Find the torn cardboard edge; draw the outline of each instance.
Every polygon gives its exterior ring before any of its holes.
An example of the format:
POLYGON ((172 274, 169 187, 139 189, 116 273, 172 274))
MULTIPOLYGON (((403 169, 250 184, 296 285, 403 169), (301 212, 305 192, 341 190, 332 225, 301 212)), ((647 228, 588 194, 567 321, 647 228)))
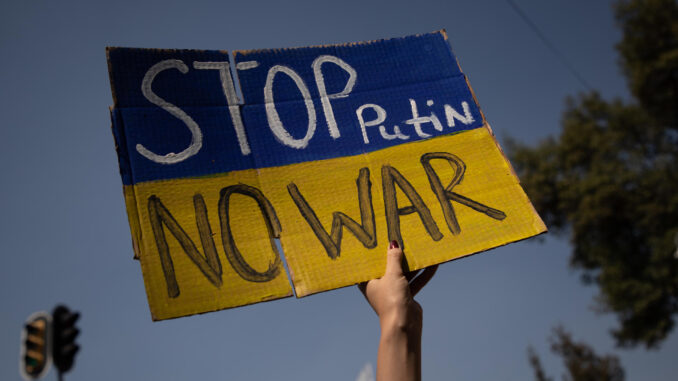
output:
MULTIPOLYGON (((135 188, 136 183, 132 182, 132 184, 123 186, 123 194, 124 194, 132 238, 132 242, 135 254, 134 259, 140 259, 140 248, 144 247, 139 210, 140 207, 135 188)), ((468 78, 461 70, 458 60, 453 54, 447 35, 443 29, 433 33, 439 33, 448 45, 448 53, 452 55, 456 64, 459 69, 470 92, 482 120, 482 127, 486 128, 507 165, 510 172, 519 185, 520 181, 503 151, 499 145, 493 132, 487 121, 478 101, 475 93, 470 85, 468 78)), ((231 308, 265 301, 278 299, 292 296, 292 291, 298 291, 293 269, 288 265, 284 265, 291 292, 282 296, 275 296, 263 297, 258 300, 252 300, 246 303, 235 306, 222 308, 218 307, 193 313, 204 313, 218 310, 231 308)), ((130 153, 127 150, 124 127, 121 120, 121 131, 116 132, 113 126, 113 134, 116 141, 116 149, 118 152, 121 174, 125 164, 121 158, 130 153)), ((225 51, 218 51, 228 55, 230 65, 236 65, 237 57, 238 54, 247 54, 255 52, 270 51, 277 51, 284 52, 293 49, 302 49, 310 47, 302 47, 300 48, 272 49, 262 50, 240 51, 234 51, 232 55, 225 51)), ((438 263, 443 263, 466 257, 490 250, 496 247, 502 246, 529 238, 528 236, 503 243, 499 245, 482 250, 469 253, 447 260, 438 263)), ((539 231, 536 235, 544 234, 547 230, 528 199, 527 200, 534 213, 534 220, 533 222, 535 230, 539 231)), ((230 75, 236 89, 242 91, 242 86, 239 74, 237 70, 231 70, 230 75)), ((371 44, 386 40, 375 40, 372 41, 331 45, 326 45, 323 47, 332 46, 347 46, 345 47, 371 44)), ((111 77, 111 83, 113 98, 115 105, 111 110, 111 116, 113 119, 113 113, 117 111, 118 98, 113 85, 113 78, 111 77)), ((332 290, 330 289, 325 289, 304 294, 300 296, 298 292, 295 296, 299 298, 318 293, 332 290)), ((287 257, 284 249, 281 244, 280 256, 285 264, 287 263, 287 257)), ((243 100, 238 97, 238 107, 242 108, 245 104, 243 100)), ((130 165, 127 169, 129 176, 133 176, 133 171, 130 165)), ((117 48, 107 48, 107 57, 110 51, 117 48)), ((181 178, 199 178, 206 175, 193 177, 191 176, 181 178)), ((109 59, 109 76, 112 76, 110 68, 111 63, 109 59)), ((169 52, 176 51, 171 49, 164 49, 163 51, 169 52)), ((439 135, 429 138, 434 139, 443 135, 439 135)), ((366 155, 369 153, 364 152, 359 155, 366 155)), ((412 143, 408 141, 401 144, 405 144, 412 143)), ((261 168, 254 167, 259 172, 261 168)), ((322 162, 322 160, 313 160, 317 162, 322 162)), ((164 181, 163 179, 150 181, 164 181)), ((152 319, 157 320, 154 314, 152 319)), ((385 149, 390 147, 384 147, 379 149, 385 149)), ((283 165, 293 165, 295 163, 283 165)), ((422 142, 428 140, 419 140, 422 142)), ((457 131, 460 133, 465 131, 457 131)), ((149 292, 147 288, 147 296, 149 292)))

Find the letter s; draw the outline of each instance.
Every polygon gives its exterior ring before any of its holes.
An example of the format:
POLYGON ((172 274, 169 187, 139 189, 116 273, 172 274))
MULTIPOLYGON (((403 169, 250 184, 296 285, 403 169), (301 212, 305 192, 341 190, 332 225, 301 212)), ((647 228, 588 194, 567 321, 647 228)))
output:
POLYGON ((142 155, 152 161, 162 164, 174 164, 185 160, 198 153, 202 146, 202 133, 197 123, 188 115, 178 107, 166 101, 155 94, 152 90, 151 86, 156 75, 165 70, 172 68, 176 69, 185 74, 190 70, 181 60, 169 59, 160 62, 154 65, 148 70, 143 79, 141 89, 144 97, 154 104, 166 111, 186 124, 192 134, 191 143, 185 150, 179 153, 170 152, 165 155, 159 155, 150 151, 141 144, 136 144, 136 150, 142 155))

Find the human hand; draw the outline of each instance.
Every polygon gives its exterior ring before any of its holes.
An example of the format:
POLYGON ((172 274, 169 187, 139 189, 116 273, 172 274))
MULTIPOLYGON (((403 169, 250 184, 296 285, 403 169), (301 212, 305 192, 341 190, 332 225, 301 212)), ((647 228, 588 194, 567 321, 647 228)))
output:
POLYGON ((428 282, 434 275, 438 266, 436 265, 427 268, 422 271, 416 271, 404 274, 402 266, 403 252, 396 241, 392 241, 387 252, 387 260, 385 273, 383 277, 359 284, 358 286, 378 316, 382 329, 395 329, 407 331, 411 333, 421 332, 422 320, 422 307, 413 298, 428 282))
POLYGON ((385 273, 383 277, 363 283, 358 286, 380 319, 381 334, 377 359, 377 381, 421 381, 421 341, 423 312, 421 306, 413 298, 426 284, 437 270, 437 265, 425 269, 416 278, 417 272, 403 273, 402 263, 403 253, 396 241, 392 241, 387 252, 387 261, 385 273))

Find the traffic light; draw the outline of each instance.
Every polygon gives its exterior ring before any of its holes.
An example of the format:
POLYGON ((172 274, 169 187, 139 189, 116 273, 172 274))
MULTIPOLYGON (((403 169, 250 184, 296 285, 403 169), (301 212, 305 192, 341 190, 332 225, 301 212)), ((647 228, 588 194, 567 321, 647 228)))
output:
POLYGON ((25 379, 29 380, 39 378, 43 376, 48 371, 50 363, 50 317, 47 313, 39 312, 31 315, 25 323, 22 335, 22 344, 20 358, 20 372, 25 379))
POLYGON ((66 306, 60 305, 54 309, 52 316, 52 356, 54 364, 61 374, 70 370, 74 363, 74 358, 80 347, 74 342, 80 331, 74 326, 79 317, 79 312, 71 312, 66 306))

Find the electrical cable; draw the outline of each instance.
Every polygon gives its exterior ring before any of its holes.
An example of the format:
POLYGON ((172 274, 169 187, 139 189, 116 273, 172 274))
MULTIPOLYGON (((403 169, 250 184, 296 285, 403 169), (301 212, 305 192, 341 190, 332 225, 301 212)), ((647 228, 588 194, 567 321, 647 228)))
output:
POLYGON ((547 47, 561 62, 580 83, 585 88, 588 90, 592 90, 592 88, 579 72, 575 68, 560 50, 556 48, 556 46, 548 40, 544 34, 522 9, 512 0, 505 0, 521 18, 547 47))

